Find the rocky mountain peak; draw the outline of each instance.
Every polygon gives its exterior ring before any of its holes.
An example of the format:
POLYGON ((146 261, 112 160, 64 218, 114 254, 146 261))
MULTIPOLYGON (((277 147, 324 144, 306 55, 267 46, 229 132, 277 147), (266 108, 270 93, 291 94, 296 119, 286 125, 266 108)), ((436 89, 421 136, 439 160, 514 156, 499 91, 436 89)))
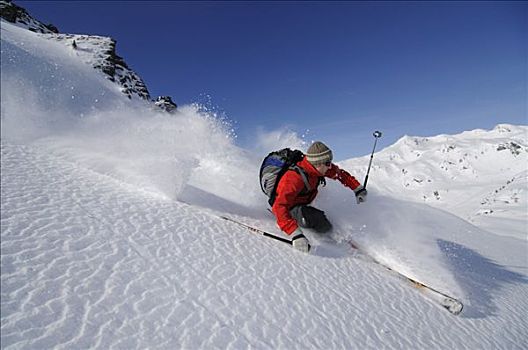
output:
POLYGON ((10 0, 0 0, 0 9, 1 17, 7 21, 19 26, 24 27, 31 31, 39 33, 47 34, 52 33, 59 33, 58 29, 52 24, 45 24, 31 17, 25 9, 16 5, 10 0))
POLYGON ((0 14, 1 18, 18 26, 40 34, 46 39, 59 41, 72 48, 83 62, 92 66, 103 73, 107 79, 117 84, 125 95, 130 99, 137 98, 151 102, 158 108, 169 113, 176 110, 176 105, 169 96, 161 96, 153 101, 145 83, 138 74, 134 72, 116 52, 116 42, 113 38, 89 35, 60 34, 57 28, 50 24, 45 24, 32 17, 25 9, 15 4, 10 0, 0 0, 0 14))

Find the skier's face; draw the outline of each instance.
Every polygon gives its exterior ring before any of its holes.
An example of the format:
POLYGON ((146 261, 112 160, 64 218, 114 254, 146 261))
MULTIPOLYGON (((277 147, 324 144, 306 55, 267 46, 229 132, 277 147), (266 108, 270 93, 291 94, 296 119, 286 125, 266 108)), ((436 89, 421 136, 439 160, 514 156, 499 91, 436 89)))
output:
POLYGON ((315 166, 316 170, 323 176, 330 168, 332 163, 330 162, 326 162, 326 163, 315 166))

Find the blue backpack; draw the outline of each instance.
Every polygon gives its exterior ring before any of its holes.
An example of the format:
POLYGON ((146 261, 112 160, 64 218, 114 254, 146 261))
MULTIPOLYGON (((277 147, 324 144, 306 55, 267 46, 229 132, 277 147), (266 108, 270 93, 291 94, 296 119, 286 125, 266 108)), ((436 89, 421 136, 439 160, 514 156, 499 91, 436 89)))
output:
POLYGON ((304 154, 298 150, 292 150, 289 148, 285 148, 280 150, 269 153, 264 159, 260 168, 260 183, 263 193, 267 195, 269 199, 268 202, 272 207, 275 200, 277 187, 280 180, 287 170, 293 170, 300 174, 304 182, 306 191, 311 191, 306 172, 295 164, 304 158, 304 154))

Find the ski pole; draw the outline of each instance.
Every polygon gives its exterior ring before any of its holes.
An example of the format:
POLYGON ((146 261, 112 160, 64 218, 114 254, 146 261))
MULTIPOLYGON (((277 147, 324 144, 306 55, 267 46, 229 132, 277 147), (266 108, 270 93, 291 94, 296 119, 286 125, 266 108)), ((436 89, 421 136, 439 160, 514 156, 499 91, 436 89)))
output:
POLYGON ((381 138, 382 134, 380 131, 376 131, 372 134, 375 138, 375 140, 373 148, 371 155, 369 164, 368 168, 364 182, 363 186, 366 190, 369 175, 370 169, 371 167, 374 154, 378 138, 381 138))

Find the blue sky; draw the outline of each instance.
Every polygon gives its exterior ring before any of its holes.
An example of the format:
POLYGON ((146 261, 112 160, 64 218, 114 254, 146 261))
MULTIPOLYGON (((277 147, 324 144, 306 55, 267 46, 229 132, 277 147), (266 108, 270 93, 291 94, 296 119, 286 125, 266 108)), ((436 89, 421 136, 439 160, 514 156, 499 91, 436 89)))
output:
POLYGON ((526 2, 318 2, 240 1, 234 2, 110 1, 14 1, 42 22, 55 24, 62 33, 90 34, 110 36, 117 40, 117 52, 145 81, 152 96, 169 95, 180 105, 195 102, 208 103, 233 121, 241 146, 250 148, 258 129, 269 131, 283 128, 307 135, 306 140, 322 140, 333 148, 337 160, 369 154, 373 143, 372 131, 378 129, 384 132, 380 147, 390 145, 403 135, 430 136, 480 128, 489 129, 500 123, 527 124, 528 34, 528 6, 526 2))

